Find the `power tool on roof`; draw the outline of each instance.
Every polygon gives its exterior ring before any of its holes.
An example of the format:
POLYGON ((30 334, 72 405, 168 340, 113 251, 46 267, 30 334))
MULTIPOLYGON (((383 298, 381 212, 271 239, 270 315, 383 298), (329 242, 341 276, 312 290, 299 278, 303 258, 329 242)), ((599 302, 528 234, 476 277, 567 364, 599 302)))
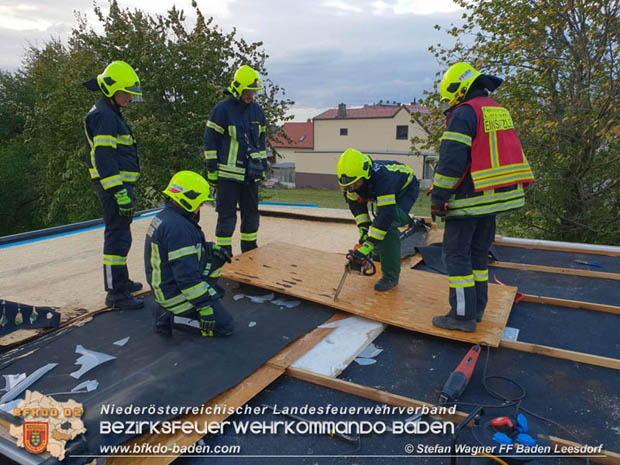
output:
POLYGON ((344 272, 337 288, 336 292, 334 296, 334 302, 337 299, 342 289, 347 276, 352 272, 355 272, 361 275, 368 276, 373 276, 376 272, 376 267, 373 261, 368 257, 360 264, 354 264, 353 258, 349 256, 356 250, 363 245, 357 243, 353 250, 349 251, 345 264, 344 272))
POLYGON ((441 403, 452 402, 456 400, 462 395, 470 380, 481 351, 481 346, 478 344, 471 348, 456 368, 450 375, 443 387, 439 397, 441 403))

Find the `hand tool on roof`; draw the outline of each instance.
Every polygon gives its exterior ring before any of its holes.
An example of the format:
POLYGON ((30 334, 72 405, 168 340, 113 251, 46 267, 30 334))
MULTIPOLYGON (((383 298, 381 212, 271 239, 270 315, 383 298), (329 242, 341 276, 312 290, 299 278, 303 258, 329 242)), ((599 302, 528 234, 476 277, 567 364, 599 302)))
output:
POLYGON ((443 387, 439 397, 441 403, 452 402, 460 397, 469 383, 479 355, 481 351, 481 346, 478 344, 471 348, 456 368, 450 375, 443 387))
POLYGON ((358 265, 357 261, 352 256, 352 252, 363 245, 357 243, 353 250, 350 250, 346 257, 344 272, 338 286, 334 297, 334 301, 337 299, 342 289, 347 276, 353 272, 366 276, 373 276, 376 272, 376 267, 373 261, 369 257, 358 265))
POLYGON ((574 260, 575 263, 581 264, 593 267, 602 268, 602 266, 599 262, 591 261, 581 260, 577 259, 579 260, 574 260))

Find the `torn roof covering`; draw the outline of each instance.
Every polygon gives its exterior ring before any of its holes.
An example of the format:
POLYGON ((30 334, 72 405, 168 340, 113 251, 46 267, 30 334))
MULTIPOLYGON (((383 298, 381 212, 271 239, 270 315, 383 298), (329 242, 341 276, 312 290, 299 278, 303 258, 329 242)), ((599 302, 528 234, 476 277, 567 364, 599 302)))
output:
POLYGON ((75 364, 81 365, 81 368, 70 374, 73 378, 78 379, 84 374, 99 365, 116 358, 116 357, 107 354, 86 349, 82 345, 77 345, 75 351, 75 352, 83 355, 76 360, 75 364))
MULTIPOLYGON (((162 343, 161 337, 151 331, 150 307, 153 303, 152 296, 147 297, 145 309, 129 312, 103 312, 97 315, 86 326, 68 326, 64 333, 49 333, 20 346, 11 357, 10 363, 15 372, 29 372, 39 365, 39 350, 30 356, 34 348, 44 347, 47 354, 61 361, 53 376, 40 379, 36 387, 39 392, 50 393, 70 391, 77 383, 69 376, 75 367, 75 341, 88 341, 88 347, 100 350, 110 349, 111 355, 104 354, 106 359, 116 355, 116 360, 102 363, 86 377, 96 376, 99 386, 98 390, 80 393, 79 402, 84 405, 87 449, 96 454, 101 444, 119 444, 129 439, 134 433, 103 435, 97 433, 102 417, 110 421, 123 420, 155 421, 170 419, 178 415, 168 412, 132 416, 101 413, 102 405, 144 405, 199 406, 231 387, 239 384, 290 343, 314 329, 333 315, 333 309, 310 303, 291 309, 268 305, 257 305, 246 299, 234 303, 230 295, 226 295, 224 305, 233 307, 237 326, 234 335, 224 338, 204 338, 197 334, 173 333, 173 344, 162 343), (130 337, 131 346, 119 347, 112 344, 119 327, 130 337), (253 328, 247 326, 252 320, 259 323, 253 328), (210 355, 206 357, 191 356, 198 353, 210 355)), ((78 351, 84 358, 93 357, 96 352, 82 347, 78 351)), ((0 356, 0 363, 9 363, 8 359, 0 356)))

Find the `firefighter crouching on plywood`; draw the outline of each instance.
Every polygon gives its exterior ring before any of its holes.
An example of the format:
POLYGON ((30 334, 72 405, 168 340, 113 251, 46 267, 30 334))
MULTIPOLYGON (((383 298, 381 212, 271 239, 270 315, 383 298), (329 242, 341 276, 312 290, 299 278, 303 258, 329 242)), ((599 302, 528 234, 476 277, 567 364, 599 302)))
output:
POLYGON ((337 164, 338 183, 345 193, 346 199, 360 232, 359 244, 350 255, 349 260, 360 266, 369 256, 373 250, 377 250, 381 264, 383 276, 375 285, 376 291, 387 291, 399 284, 401 249, 399 227, 409 224, 414 220, 408 215, 419 194, 419 183, 409 166, 393 161, 374 160, 357 150, 349 148, 340 157, 337 164), (377 211, 376 217, 371 221, 368 209, 368 201, 376 201, 377 211))

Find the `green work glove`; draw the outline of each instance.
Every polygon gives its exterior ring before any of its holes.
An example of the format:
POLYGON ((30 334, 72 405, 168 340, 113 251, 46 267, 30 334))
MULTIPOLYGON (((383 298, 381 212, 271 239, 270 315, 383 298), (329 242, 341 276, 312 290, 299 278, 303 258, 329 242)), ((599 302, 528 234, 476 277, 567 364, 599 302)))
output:
POLYGON ((213 307, 209 305, 199 309, 200 321, 200 329, 202 337, 211 337, 214 335, 215 325, 216 324, 214 312, 213 307))
POLYGON ((368 237, 369 229, 369 225, 367 224, 363 224, 365 225, 361 225, 358 227, 360 235, 358 242, 360 244, 362 244, 367 241, 368 237))
POLYGON ((132 200, 129 196, 127 190, 125 188, 118 191, 114 194, 116 201, 119 207, 119 213, 121 216, 132 217, 135 211, 135 208, 132 200))
POLYGON ((209 184, 213 187, 216 187, 218 182, 219 176, 217 171, 209 171, 207 174, 207 180, 209 184))
POLYGON ((226 248, 224 248, 216 244, 213 244, 213 252, 214 256, 221 260, 225 262, 230 263, 232 262, 232 255, 230 251, 226 248))

